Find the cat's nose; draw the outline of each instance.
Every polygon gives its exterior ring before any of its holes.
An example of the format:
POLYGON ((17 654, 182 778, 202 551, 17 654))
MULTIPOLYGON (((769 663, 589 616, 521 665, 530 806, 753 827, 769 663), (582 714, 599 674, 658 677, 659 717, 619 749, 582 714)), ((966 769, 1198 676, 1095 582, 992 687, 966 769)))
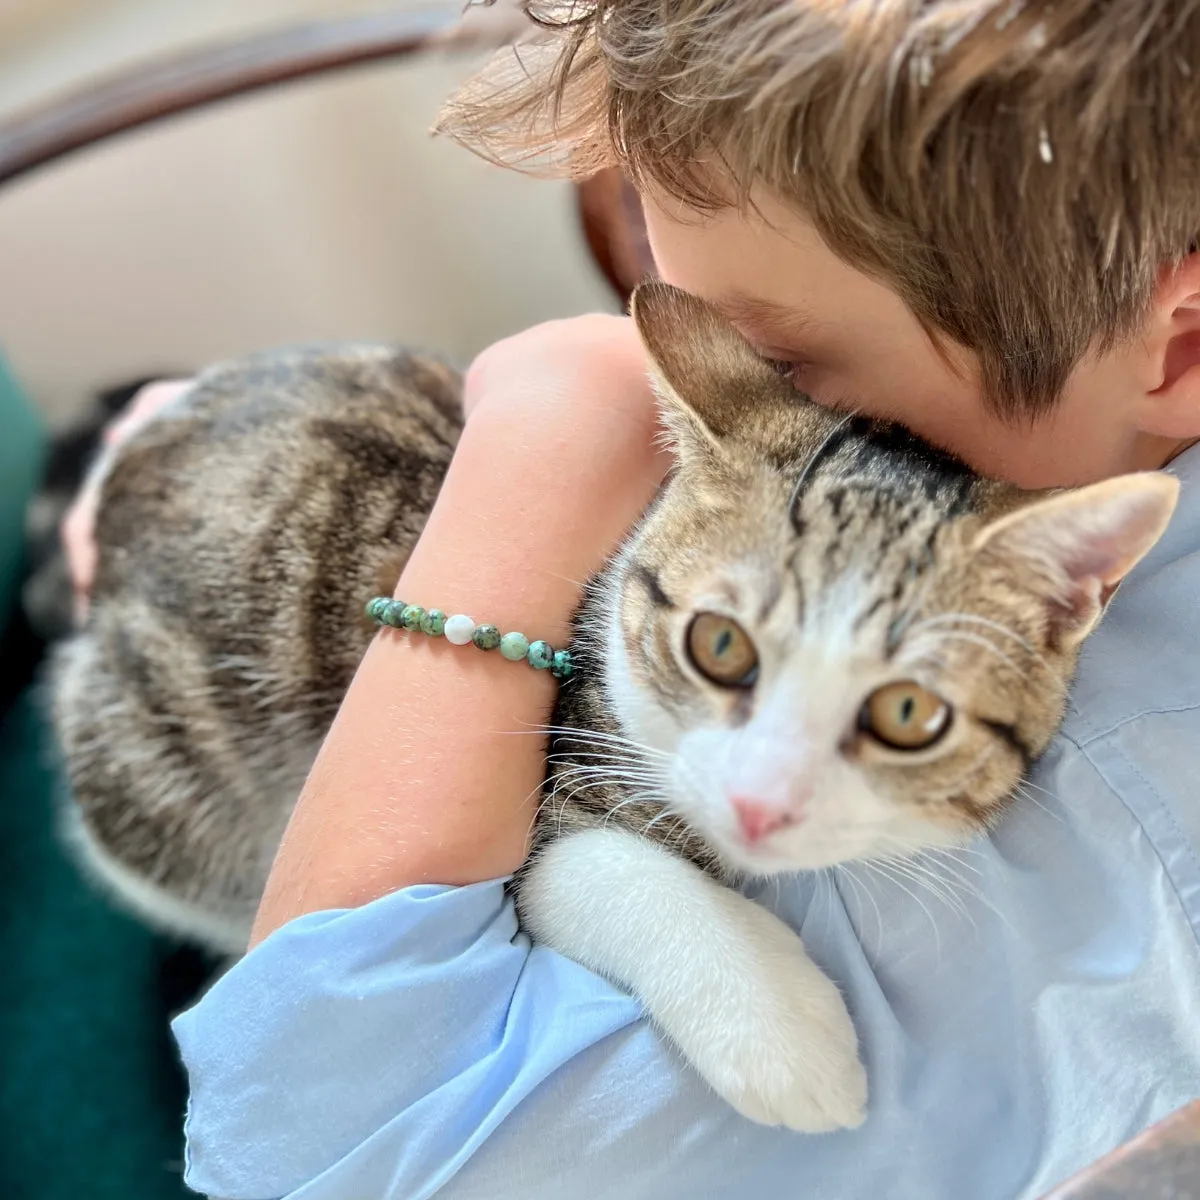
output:
POLYGON ((730 802, 737 816, 743 836, 750 842, 758 841, 783 828, 798 823, 802 815, 799 810, 785 807, 758 799, 742 796, 733 796, 730 802))

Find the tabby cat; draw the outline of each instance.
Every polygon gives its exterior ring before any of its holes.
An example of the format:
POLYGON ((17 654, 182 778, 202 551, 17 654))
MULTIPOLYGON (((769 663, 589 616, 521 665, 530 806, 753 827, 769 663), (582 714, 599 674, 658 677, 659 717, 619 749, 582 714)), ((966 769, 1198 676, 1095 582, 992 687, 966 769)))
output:
MULTIPOLYGON (((739 879, 961 844, 992 824, 1059 724, 1078 650, 1115 586, 1163 532, 1178 486, 1165 474, 1130 475, 1075 491, 1031 494, 986 479, 897 427, 839 415, 806 401, 703 303, 657 283, 640 289, 633 306, 678 466, 622 549, 588 588, 576 621, 577 675, 560 691, 544 795, 529 861, 513 883, 520 919, 533 936, 632 990, 654 1022, 719 1094, 750 1119, 810 1132, 857 1125, 863 1118, 867 1086, 846 1006, 788 926, 729 886, 739 879)), ((90 616, 55 662, 54 707, 73 792, 73 831, 88 863, 144 917, 217 947, 241 949, 291 806, 370 636, 363 600, 393 583, 438 490, 460 428, 460 379, 439 363, 386 348, 330 348, 258 358, 213 369, 104 462, 97 573, 90 616)))

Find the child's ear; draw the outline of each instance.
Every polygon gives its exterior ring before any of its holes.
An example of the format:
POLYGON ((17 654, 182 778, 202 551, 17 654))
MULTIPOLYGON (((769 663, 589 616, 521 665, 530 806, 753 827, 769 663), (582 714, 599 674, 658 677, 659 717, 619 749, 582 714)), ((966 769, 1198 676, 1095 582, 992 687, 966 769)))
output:
POLYGON ((1200 437, 1200 253, 1193 253, 1177 268, 1161 271, 1155 293, 1149 327, 1141 342, 1154 357, 1153 368, 1158 384, 1144 394, 1138 425, 1143 432, 1159 437, 1181 441, 1200 437))
POLYGON ((720 458, 722 444, 731 439, 752 443, 765 408, 796 407, 800 401, 789 383, 758 355, 727 321, 706 302, 668 285, 654 282, 641 285, 632 296, 631 311, 649 360, 651 378, 660 399, 664 421, 685 464, 690 458, 720 458))
POLYGON ((1037 499, 985 527, 975 540, 974 550, 1003 558, 1025 584, 1046 603, 1046 642, 1066 649, 1082 640, 1093 629, 1118 584, 1155 544, 1166 528, 1178 499, 1179 483, 1174 477, 1158 471, 1119 476, 1090 486, 1037 499))

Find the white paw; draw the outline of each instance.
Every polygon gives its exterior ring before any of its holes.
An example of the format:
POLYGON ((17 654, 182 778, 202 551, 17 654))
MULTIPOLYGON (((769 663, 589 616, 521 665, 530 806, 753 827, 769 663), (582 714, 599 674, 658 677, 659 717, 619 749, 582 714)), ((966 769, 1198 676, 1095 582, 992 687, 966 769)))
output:
POLYGON ((868 1084, 858 1056, 856 1034, 838 990, 809 959, 798 936, 774 915, 648 840, 620 830, 598 829, 577 833, 554 842, 531 867, 521 889, 522 919, 536 938, 630 989, 641 1001, 651 1020, 680 1050, 702 1077, 741 1114, 757 1122, 812 1133, 859 1126, 864 1119, 868 1084))
POLYGON ((742 1115, 758 1123, 811 1133, 858 1127, 866 1116, 867 1078, 858 1056, 857 1036, 838 988, 810 961, 795 933, 772 915, 741 897, 736 898, 751 911, 741 915, 748 941, 721 962, 719 972, 705 980, 693 1003, 683 1003, 665 1024, 667 1032, 713 1089, 742 1115))

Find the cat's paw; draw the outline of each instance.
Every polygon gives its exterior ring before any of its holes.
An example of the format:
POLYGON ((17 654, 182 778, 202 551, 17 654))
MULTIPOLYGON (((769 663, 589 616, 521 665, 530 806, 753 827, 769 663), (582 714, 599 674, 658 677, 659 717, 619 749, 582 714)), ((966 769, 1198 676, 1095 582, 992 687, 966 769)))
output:
POLYGON ((856 1033, 839 991, 809 958, 797 934, 767 910, 709 878, 694 865, 627 831, 603 828, 576 833, 552 843, 531 866, 519 888, 522 919, 537 939, 627 987, 640 999, 649 1018, 721 1097, 752 1121, 811 1133, 858 1126, 864 1119, 868 1083, 858 1057, 856 1033))
POLYGON ((867 1078, 858 1054, 857 1036, 839 990, 808 957, 795 933, 768 912, 738 897, 746 906, 747 942, 722 965, 722 978, 710 978, 687 1021, 670 1032, 682 1050, 714 1090, 741 1114, 758 1123, 814 1133, 858 1127, 866 1116, 867 1078))

